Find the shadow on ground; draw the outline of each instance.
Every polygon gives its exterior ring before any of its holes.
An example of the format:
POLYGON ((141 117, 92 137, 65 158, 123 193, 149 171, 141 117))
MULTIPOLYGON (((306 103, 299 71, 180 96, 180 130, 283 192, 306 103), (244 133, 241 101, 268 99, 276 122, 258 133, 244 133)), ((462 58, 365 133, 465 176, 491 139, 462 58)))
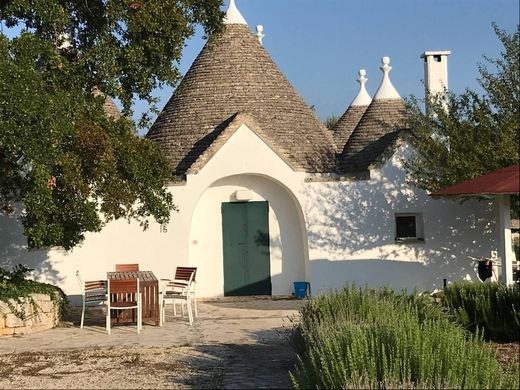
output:
MULTIPOLYGON (((269 342, 250 344, 209 344, 174 347, 119 347, 87 348, 55 351, 15 353, 0 355, 0 388, 32 388, 51 389, 58 388, 81 389, 106 388, 159 389, 171 388, 216 389, 252 389, 263 388, 282 389, 291 388, 289 373, 295 363, 296 357, 294 351, 287 341, 280 339, 276 341, 271 338, 269 342)), ((260 339, 265 337, 257 335, 260 339)))

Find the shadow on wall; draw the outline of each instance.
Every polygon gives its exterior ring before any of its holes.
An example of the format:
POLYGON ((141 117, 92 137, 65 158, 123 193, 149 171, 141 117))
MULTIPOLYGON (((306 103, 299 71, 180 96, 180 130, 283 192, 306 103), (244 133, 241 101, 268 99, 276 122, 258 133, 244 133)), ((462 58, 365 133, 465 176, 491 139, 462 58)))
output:
POLYGON ((0 213, 0 267, 11 269, 14 265, 21 264, 34 270, 31 274, 35 280, 43 280, 48 283, 59 284, 62 280, 58 273, 53 267, 48 255, 49 250, 27 250, 27 240, 24 234, 22 225, 19 219, 19 210, 11 215, 7 216, 0 213))
POLYGON ((427 266, 418 262, 404 261, 392 261, 376 259, 349 260, 343 261, 333 261, 322 259, 311 261, 311 272, 313 276, 313 281, 312 285, 319 286, 318 291, 313 290, 313 294, 318 294, 343 286, 331 283, 332 280, 337 280, 337 275, 344 275, 347 279, 344 283, 345 286, 352 281, 356 281, 361 287, 366 283, 371 287, 390 287, 396 291, 404 289, 410 290, 416 287, 420 290, 424 286, 432 286, 432 288, 443 288, 442 276, 438 275, 434 276, 432 285, 432 272, 427 266))
POLYGON ((392 285, 395 289, 413 285, 442 287, 442 279, 455 280, 468 276, 475 278, 473 264, 468 256, 486 256, 496 247, 494 230, 494 209, 492 203, 485 201, 469 201, 462 204, 450 201, 432 199, 425 193, 405 185, 405 171, 393 166, 386 166, 379 179, 346 183, 320 183, 306 186, 306 209, 313 284, 317 287, 339 287, 346 281, 365 281, 379 285, 392 285), (424 228, 424 242, 396 243, 394 235, 395 213, 422 213, 424 228), (330 281, 336 281, 335 285, 331 286, 330 281))

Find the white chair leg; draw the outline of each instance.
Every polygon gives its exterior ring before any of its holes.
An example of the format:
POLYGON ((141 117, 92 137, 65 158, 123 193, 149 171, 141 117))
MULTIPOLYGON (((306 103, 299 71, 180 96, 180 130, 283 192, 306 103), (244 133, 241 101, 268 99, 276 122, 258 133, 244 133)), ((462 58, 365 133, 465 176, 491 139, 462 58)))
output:
POLYGON ((163 307, 164 303, 162 299, 159 304, 160 305, 159 307, 160 323, 160 327, 164 326, 163 325, 163 307))
POLYGON ((171 301, 173 302, 173 314, 175 318, 177 316, 176 311, 176 305, 175 300, 171 301))
POLYGON ((162 308, 161 313, 162 311, 163 325, 166 321, 166 314, 165 310, 166 306, 165 306, 166 304, 164 300, 162 303, 162 308))
POLYGON ((194 305, 194 311, 195 317, 198 317, 197 302, 196 298, 193 294, 192 297, 194 305))
POLYGON ((111 332, 111 311, 109 306, 107 306, 107 322, 106 327, 107 325, 107 332, 110 336, 111 332))
POLYGON ((83 328, 85 312, 85 301, 83 301, 83 305, 80 324, 80 329, 82 329, 83 328))
POLYGON ((142 298, 141 293, 138 293, 137 296, 137 301, 138 305, 137 312, 137 333, 139 334, 142 329, 142 298))
POLYGON ((106 329, 108 334, 110 334, 110 320, 111 322, 110 314, 110 310, 107 306, 106 323, 106 329))
POLYGON ((193 325, 193 317, 189 295, 186 298, 186 304, 190 326, 193 325))

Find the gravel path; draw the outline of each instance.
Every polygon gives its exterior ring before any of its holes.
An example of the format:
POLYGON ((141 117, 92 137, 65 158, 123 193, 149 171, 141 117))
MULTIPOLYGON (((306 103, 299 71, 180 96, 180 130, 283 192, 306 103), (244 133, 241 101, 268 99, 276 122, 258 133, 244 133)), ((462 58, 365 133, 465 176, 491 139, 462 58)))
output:
POLYGON ((0 388, 25 389, 45 388, 72 389, 100 388, 123 389, 142 389, 155 388, 159 389, 178 388, 211 388, 220 387, 222 372, 221 364, 225 359, 225 347, 218 356, 214 350, 210 353, 191 347, 177 347, 175 348, 111 348, 49 352, 37 354, 27 353, 4 355, 0 356, 0 388))
POLYGON ((294 362, 294 354, 288 345, 251 345, 224 344, 210 346, 159 348, 110 348, 32 353, 25 353, 0 355, 0 389, 97 389, 101 388, 122 389, 216 389, 255 389, 262 388, 283 389, 291 387, 288 372, 294 362))
POLYGON ((102 388, 119 389, 223 389, 292 388, 288 372, 293 366, 296 357, 287 340, 288 331, 287 318, 297 313, 298 302, 230 302, 199 305, 201 314, 194 327, 189 327, 179 319, 174 320, 162 328, 146 327, 136 343, 131 341, 134 335, 125 328, 115 329, 112 336, 104 335, 93 328, 81 331, 75 326, 67 328, 59 328, 33 335, 0 340, 0 389, 98 389, 102 388))

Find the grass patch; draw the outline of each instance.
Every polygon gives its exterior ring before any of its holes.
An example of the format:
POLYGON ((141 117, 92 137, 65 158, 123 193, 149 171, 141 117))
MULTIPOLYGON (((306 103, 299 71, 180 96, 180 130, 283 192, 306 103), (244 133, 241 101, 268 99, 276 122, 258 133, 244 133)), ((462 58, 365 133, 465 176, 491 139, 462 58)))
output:
POLYGON ((497 341, 520 341, 520 285, 506 286, 501 283, 477 283, 462 281, 449 285, 444 291, 441 298, 441 303, 450 310, 461 325, 473 332, 482 329, 486 339, 497 341))

